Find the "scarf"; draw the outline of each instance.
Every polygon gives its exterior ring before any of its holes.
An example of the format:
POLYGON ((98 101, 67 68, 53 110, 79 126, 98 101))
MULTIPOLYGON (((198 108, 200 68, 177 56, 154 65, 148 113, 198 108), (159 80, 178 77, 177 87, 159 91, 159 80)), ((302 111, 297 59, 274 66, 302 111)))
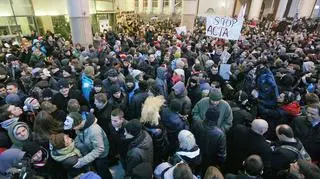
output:
POLYGON ((75 156, 81 157, 81 155, 80 151, 76 148, 75 149, 74 143, 73 141, 70 145, 64 148, 56 150, 51 150, 51 154, 52 158, 56 161, 61 162, 68 158, 77 155, 75 156))

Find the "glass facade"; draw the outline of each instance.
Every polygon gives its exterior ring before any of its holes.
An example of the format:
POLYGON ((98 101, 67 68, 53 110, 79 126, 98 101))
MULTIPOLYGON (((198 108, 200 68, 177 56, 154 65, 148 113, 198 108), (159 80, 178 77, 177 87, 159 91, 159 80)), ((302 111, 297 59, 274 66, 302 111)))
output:
MULTIPOLYGON (((64 36, 70 33, 70 27, 67 6, 67 0, 0 0, 0 36, 12 34, 13 35, 27 35, 31 33, 31 31, 36 31, 41 34, 45 34, 48 30, 53 32, 58 33, 64 36)), ((99 30, 99 20, 108 20, 111 27, 114 23, 114 5, 112 0, 89 0, 90 19, 91 21, 93 33, 98 32, 99 30)))

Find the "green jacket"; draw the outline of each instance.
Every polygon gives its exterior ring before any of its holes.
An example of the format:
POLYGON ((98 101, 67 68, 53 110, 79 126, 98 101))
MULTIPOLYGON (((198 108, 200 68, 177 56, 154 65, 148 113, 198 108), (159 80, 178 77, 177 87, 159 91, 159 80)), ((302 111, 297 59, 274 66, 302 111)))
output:
MULTIPOLYGON (((222 99, 218 105, 218 109, 220 112, 220 113, 218 121, 218 127, 222 129, 225 133, 226 132, 230 129, 232 125, 233 117, 232 110, 230 106, 226 101, 223 100, 222 99)), ((209 97, 207 97, 202 99, 194 106, 194 107, 192 111, 193 120, 204 120, 206 117, 206 112, 210 105, 210 101, 209 97)))

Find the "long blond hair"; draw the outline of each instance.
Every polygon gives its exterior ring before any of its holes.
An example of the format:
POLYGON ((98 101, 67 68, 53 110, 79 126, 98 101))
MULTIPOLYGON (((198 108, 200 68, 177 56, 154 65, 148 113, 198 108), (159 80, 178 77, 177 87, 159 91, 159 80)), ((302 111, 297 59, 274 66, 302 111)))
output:
POLYGON ((147 98, 144 103, 143 106, 141 114, 140 122, 145 124, 147 123, 151 125, 158 125, 159 123, 159 116, 160 118, 159 112, 161 107, 165 102, 165 100, 163 96, 157 96, 155 97, 151 96, 147 98))

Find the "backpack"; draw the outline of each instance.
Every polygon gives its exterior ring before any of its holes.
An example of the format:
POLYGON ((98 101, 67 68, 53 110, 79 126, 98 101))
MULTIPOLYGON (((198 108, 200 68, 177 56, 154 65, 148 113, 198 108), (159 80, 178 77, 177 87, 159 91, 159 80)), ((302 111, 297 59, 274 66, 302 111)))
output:
POLYGON ((286 149, 291 151, 295 153, 297 156, 298 161, 299 159, 309 161, 311 161, 311 157, 310 156, 307 152, 303 146, 302 147, 300 150, 295 147, 288 145, 281 145, 280 148, 286 149))

